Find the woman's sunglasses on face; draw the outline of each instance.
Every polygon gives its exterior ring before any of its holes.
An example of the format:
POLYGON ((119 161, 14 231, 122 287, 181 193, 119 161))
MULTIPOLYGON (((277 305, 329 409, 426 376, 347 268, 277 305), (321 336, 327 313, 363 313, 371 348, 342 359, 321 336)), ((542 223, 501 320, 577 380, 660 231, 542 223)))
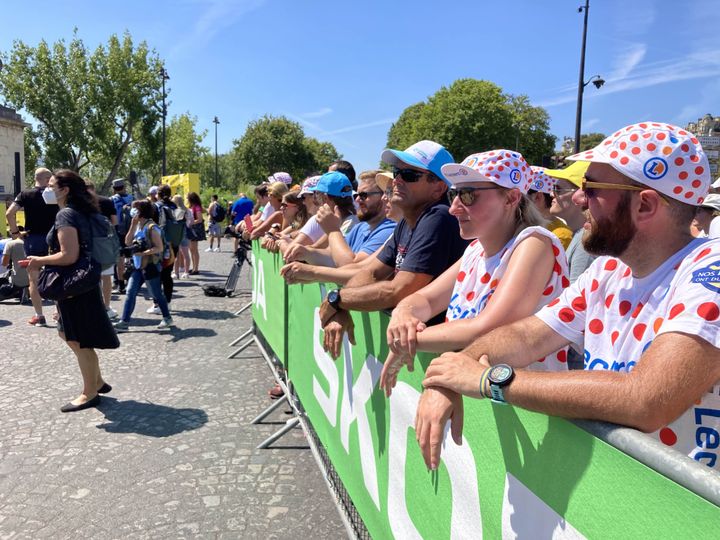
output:
POLYGON ((492 186, 488 187, 472 187, 450 188, 448 191, 448 195, 451 203, 459 196, 461 202, 464 206, 468 207, 473 205, 477 199, 479 195, 476 195, 476 192, 480 191, 500 189, 500 186, 492 186))

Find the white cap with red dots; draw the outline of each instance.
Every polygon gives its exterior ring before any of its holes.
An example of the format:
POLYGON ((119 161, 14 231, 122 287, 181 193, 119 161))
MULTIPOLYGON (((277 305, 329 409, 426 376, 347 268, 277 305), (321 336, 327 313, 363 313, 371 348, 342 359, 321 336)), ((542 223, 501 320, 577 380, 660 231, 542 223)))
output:
POLYGON ((461 164, 453 163, 442 165, 442 173, 452 186, 462 183, 473 182, 492 182, 506 188, 513 189, 518 189, 525 194, 531 186, 532 173, 528 164, 519 152, 508 150, 501 149, 486 152, 473 154, 464 159, 461 164))
POLYGON ((530 189, 539 192, 548 194, 552 193, 552 189, 557 183, 557 179, 548 175, 545 168, 537 166, 531 166, 531 171, 532 175, 530 189))
POLYGON ((679 127, 664 123, 652 122, 642 122, 622 128, 607 138, 593 149, 570 156, 568 160, 608 164, 621 173, 628 177, 676 200, 695 206, 700 205, 708 193, 711 182, 709 162, 696 137, 691 133, 679 127))

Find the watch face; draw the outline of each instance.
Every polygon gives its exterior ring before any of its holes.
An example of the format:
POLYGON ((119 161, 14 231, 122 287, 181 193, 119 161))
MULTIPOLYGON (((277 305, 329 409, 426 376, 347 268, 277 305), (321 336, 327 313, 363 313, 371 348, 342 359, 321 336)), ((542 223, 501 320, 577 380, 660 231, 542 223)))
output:
POLYGON ((328 294, 327 298, 329 303, 332 304, 336 302, 337 302, 339 294, 337 290, 333 290, 328 293, 328 294))
POLYGON ((497 384, 501 384, 508 380, 512 376, 513 372, 512 368, 506 365, 501 364, 493 367, 489 374, 490 381, 497 384))

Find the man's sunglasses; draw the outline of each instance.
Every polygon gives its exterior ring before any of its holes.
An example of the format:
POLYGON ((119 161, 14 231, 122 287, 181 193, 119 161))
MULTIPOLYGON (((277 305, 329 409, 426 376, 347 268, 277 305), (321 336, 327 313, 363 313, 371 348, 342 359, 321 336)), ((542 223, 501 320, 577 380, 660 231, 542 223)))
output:
POLYGON ((601 182, 598 182, 583 180, 581 188, 587 199, 591 199, 597 197, 597 190, 613 190, 640 191, 652 190, 657 193, 665 205, 669 205, 669 203, 665 197, 660 193, 647 187, 622 184, 617 184, 601 182))
POLYGON ((373 191, 369 192, 359 192, 353 195, 355 199, 359 199, 363 201, 367 200, 368 197, 372 195, 383 195, 384 191, 373 191))
POLYGON ((502 186, 493 186, 489 187, 473 187, 451 188, 448 191, 448 196, 451 203, 453 202, 455 198, 459 196, 461 202, 464 206, 468 207, 474 204, 478 197, 475 192, 479 191, 499 189, 502 186))
POLYGON ((421 177, 428 173, 424 171, 419 171, 412 169, 401 169, 393 168, 392 170, 393 178, 400 177, 404 182, 409 183, 413 183, 419 181, 421 177))

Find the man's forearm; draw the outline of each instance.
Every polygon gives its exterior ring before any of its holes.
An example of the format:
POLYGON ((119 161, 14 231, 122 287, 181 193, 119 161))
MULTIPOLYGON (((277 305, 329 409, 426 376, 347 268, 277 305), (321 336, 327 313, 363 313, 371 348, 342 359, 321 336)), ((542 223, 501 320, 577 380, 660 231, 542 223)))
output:
POLYGON ((347 287, 342 289, 340 307, 345 310, 368 311, 374 311, 396 307, 395 306, 399 300, 395 284, 391 281, 384 280, 358 287, 350 287, 354 283, 354 279, 348 282, 347 287))
POLYGON ((515 367, 525 367, 538 360, 560 349, 570 342, 555 332, 537 317, 531 316, 508 325, 497 328, 477 339, 461 351, 474 359, 478 359, 483 355, 487 355, 491 364, 505 363, 515 367))
POLYGON ((504 390, 504 395, 507 402, 520 407, 548 415, 570 418, 605 421, 627 426, 649 432, 658 429, 655 411, 651 400, 641 398, 644 394, 635 382, 631 374, 608 371, 573 371, 558 373, 533 372, 520 370, 516 372, 515 378, 504 390))
POLYGON ((343 235, 340 231, 333 231, 328 236, 329 249, 335 266, 339 267, 354 262, 355 255, 346 241, 343 235))

